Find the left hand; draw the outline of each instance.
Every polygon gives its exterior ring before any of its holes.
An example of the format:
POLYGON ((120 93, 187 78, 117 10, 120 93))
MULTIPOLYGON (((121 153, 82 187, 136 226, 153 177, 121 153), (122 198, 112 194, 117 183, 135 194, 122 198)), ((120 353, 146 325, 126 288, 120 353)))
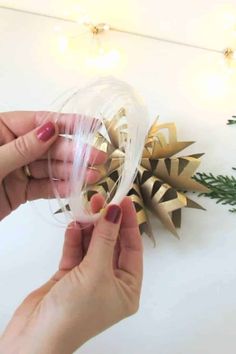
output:
MULTIPOLYGON (((53 113, 45 112, 10 112, 6 113, 0 113, 0 220, 9 214, 19 206, 27 201, 43 198, 53 198, 54 194, 51 182, 49 178, 47 154, 50 147, 53 167, 57 180, 57 188, 62 198, 66 194, 72 163, 67 163, 66 169, 63 162, 65 151, 69 145, 65 138, 57 135, 65 133, 65 128, 72 127, 75 119, 75 115, 62 115, 59 126, 54 121, 55 117, 53 113), (27 165, 31 175, 30 179, 25 173, 23 167, 27 165), (45 123, 45 116, 48 118, 45 123)), ((93 148, 91 156, 91 161, 96 164, 103 164, 106 160, 106 154, 93 148)), ((87 183, 95 183, 100 177, 99 172, 88 168, 87 179, 87 183)), ((70 151, 66 150, 70 157, 70 161, 73 162, 73 146, 71 143, 70 151)))

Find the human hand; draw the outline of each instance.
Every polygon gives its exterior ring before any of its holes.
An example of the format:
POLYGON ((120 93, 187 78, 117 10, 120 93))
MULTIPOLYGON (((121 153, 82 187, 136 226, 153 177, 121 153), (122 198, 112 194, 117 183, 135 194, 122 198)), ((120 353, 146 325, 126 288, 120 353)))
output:
MULTIPOLYGON (((9 214, 19 206, 27 201, 43 198, 53 198, 54 196, 52 185, 49 179, 49 175, 47 157, 47 151, 51 148, 52 165, 55 172, 55 178, 59 180, 54 182, 61 197, 65 196, 68 187, 67 183, 69 178, 72 164, 68 162, 65 169, 63 162, 65 150, 69 157, 69 161, 73 161, 73 145, 68 149, 69 144, 67 139, 57 136, 64 133, 66 128, 73 127, 76 115, 62 115, 59 125, 54 123, 55 114, 47 112, 9 112, 7 113, 0 113, 0 220, 9 214), (26 175, 23 167, 27 165, 31 174, 31 179, 26 175), (45 115, 48 119, 45 123, 45 115)), ((90 158, 94 164, 103 164, 106 160, 106 154, 93 148, 90 158)), ((100 177, 99 171, 88 169, 87 178, 87 183, 95 183, 100 177)))
MULTIPOLYGON (((138 310, 142 279, 142 242, 137 222, 135 209, 130 198, 126 197, 120 206, 110 206, 102 215, 96 226, 89 225, 85 228, 77 224, 72 224, 66 232, 62 259, 57 273, 43 286, 28 296, 16 312, 0 342, 0 352, 11 354, 70 354, 88 340, 124 318, 135 313, 138 310)), ((95 195, 91 202, 93 211, 97 212, 103 207, 104 201, 100 195, 95 195)))

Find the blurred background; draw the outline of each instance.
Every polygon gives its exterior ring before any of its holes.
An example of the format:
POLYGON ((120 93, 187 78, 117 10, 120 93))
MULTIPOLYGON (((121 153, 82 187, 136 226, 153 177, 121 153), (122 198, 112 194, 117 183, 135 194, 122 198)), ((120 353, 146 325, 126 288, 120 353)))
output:
MULTIPOLYGON (((234 58, 226 59, 223 54, 226 48, 236 49, 236 1, 200 0, 190 2, 186 0, 172 1, 144 0, 96 1, 16 0, 12 1, 0 1, 0 110, 38 110, 50 109, 53 101, 64 92, 74 87, 80 87, 92 78, 102 75, 112 75, 133 85, 144 97, 152 117, 160 116, 160 122, 176 122, 179 139, 197 142, 184 153, 205 152, 200 171, 233 175, 232 166, 236 166, 236 126, 226 126, 227 120, 236 113, 236 67, 234 58), (104 32, 98 36, 91 34, 91 24, 105 23, 104 32), (122 31, 164 39, 164 41, 126 33, 122 31)), ((212 354, 235 354, 236 302, 236 216, 228 212, 228 207, 216 205, 214 201, 192 196, 208 210, 202 211, 187 209, 183 211, 183 220, 179 241, 166 231, 158 221, 152 220, 154 234, 157 240, 157 247, 153 248, 152 243, 144 235, 145 257, 145 273, 140 311, 133 317, 122 322, 86 344, 79 352, 85 354, 91 353, 136 354, 212 354)), ((44 200, 36 203, 26 204, 0 223, 0 331, 5 327, 16 307, 27 294, 47 280, 57 268, 64 236, 64 227, 57 224, 51 212, 57 208, 44 200)))

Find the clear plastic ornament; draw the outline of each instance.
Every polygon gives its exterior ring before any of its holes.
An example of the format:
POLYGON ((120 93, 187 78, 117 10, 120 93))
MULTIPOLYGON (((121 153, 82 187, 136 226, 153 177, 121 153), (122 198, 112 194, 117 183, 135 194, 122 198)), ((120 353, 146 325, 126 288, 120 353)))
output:
MULTIPOLYGON (((59 203, 59 207, 67 213, 72 220, 82 223, 89 223, 97 221, 101 213, 92 213, 88 197, 88 191, 92 187, 88 182, 88 171, 101 170, 111 172, 107 166, 111 166, 111 160, 113 156, 118 177, 104 196, 106 204, 119 204, 129 191, 136 176, 150 124, 148 112, 142 99, 131 86, 124 82, 110 77, 105 77, 92 82, 82 89, 76 90, 65 99, 56 115, 56 120, 59 126, 64 126, 63 137, 63 168, 70 171, 68 177, 67 190, 62 193, 58 188, 55 166, 49 152, 49 174, 52 182, 55 195, 59 203), (99 152, 105 145, 107 156, 107 162, 102 166, 97 166, 99 152), (65 204, 70 207, 65 208, 65 204)), ((98 183, 105 183, 107 176, 106 172, 98 183)))

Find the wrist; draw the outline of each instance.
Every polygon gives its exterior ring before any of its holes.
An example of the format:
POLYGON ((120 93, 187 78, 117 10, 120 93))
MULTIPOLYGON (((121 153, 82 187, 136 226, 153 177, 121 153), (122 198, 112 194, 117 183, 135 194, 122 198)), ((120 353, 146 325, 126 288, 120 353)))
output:
MULTIPOLYGON (((63 311, 59 311, 51 313, 47 312, 49 316, 45 316, 45 310, 41 313, 39 310, 36 320, 31 319, 31 325, 30 336, 28 331, 27 333, 27 340, 29 347, 29 354, 71 354, 84 344, 89 338, 83 330, 84 326, 81 324, 76 315, 76 320, 71 316, 65 315, 63 311)), ((23 353, 28 354, 28 350, 27 353, 23 353)))
POLYGON ((49 334, 41 333, 36 336, 28 337, 27 338, 22 345, 22 352, 18 353, 20 354, 73 354, 74 350, 72 348, 71 344, 67 339, 60 336, 60 337, 54 334, 49 334))
POLYGON ((55 323, 48 326, 44 323, 42 326, 38 326, 30 335, 27 332, 27 337, 24 341, 23 347, 27 350, 23 350, 21 354, 73 354, 77 349, 83 345, 85 341, 82 341, 79 335, 79 330, 78 326, 74 331, 70 324, 67 327, 65 322, 61 327, 55 320, 55 323))
POLYGON ((16 335, 9 333, 4 334, 0 339, 0 353, 15 354, 72 354, 76 348, 72 349, 70 341, 65 338, 56 336, 52 334, 46 333, 41 330, 35 335, 27 333, 23 336, 18 334, 16 335))

